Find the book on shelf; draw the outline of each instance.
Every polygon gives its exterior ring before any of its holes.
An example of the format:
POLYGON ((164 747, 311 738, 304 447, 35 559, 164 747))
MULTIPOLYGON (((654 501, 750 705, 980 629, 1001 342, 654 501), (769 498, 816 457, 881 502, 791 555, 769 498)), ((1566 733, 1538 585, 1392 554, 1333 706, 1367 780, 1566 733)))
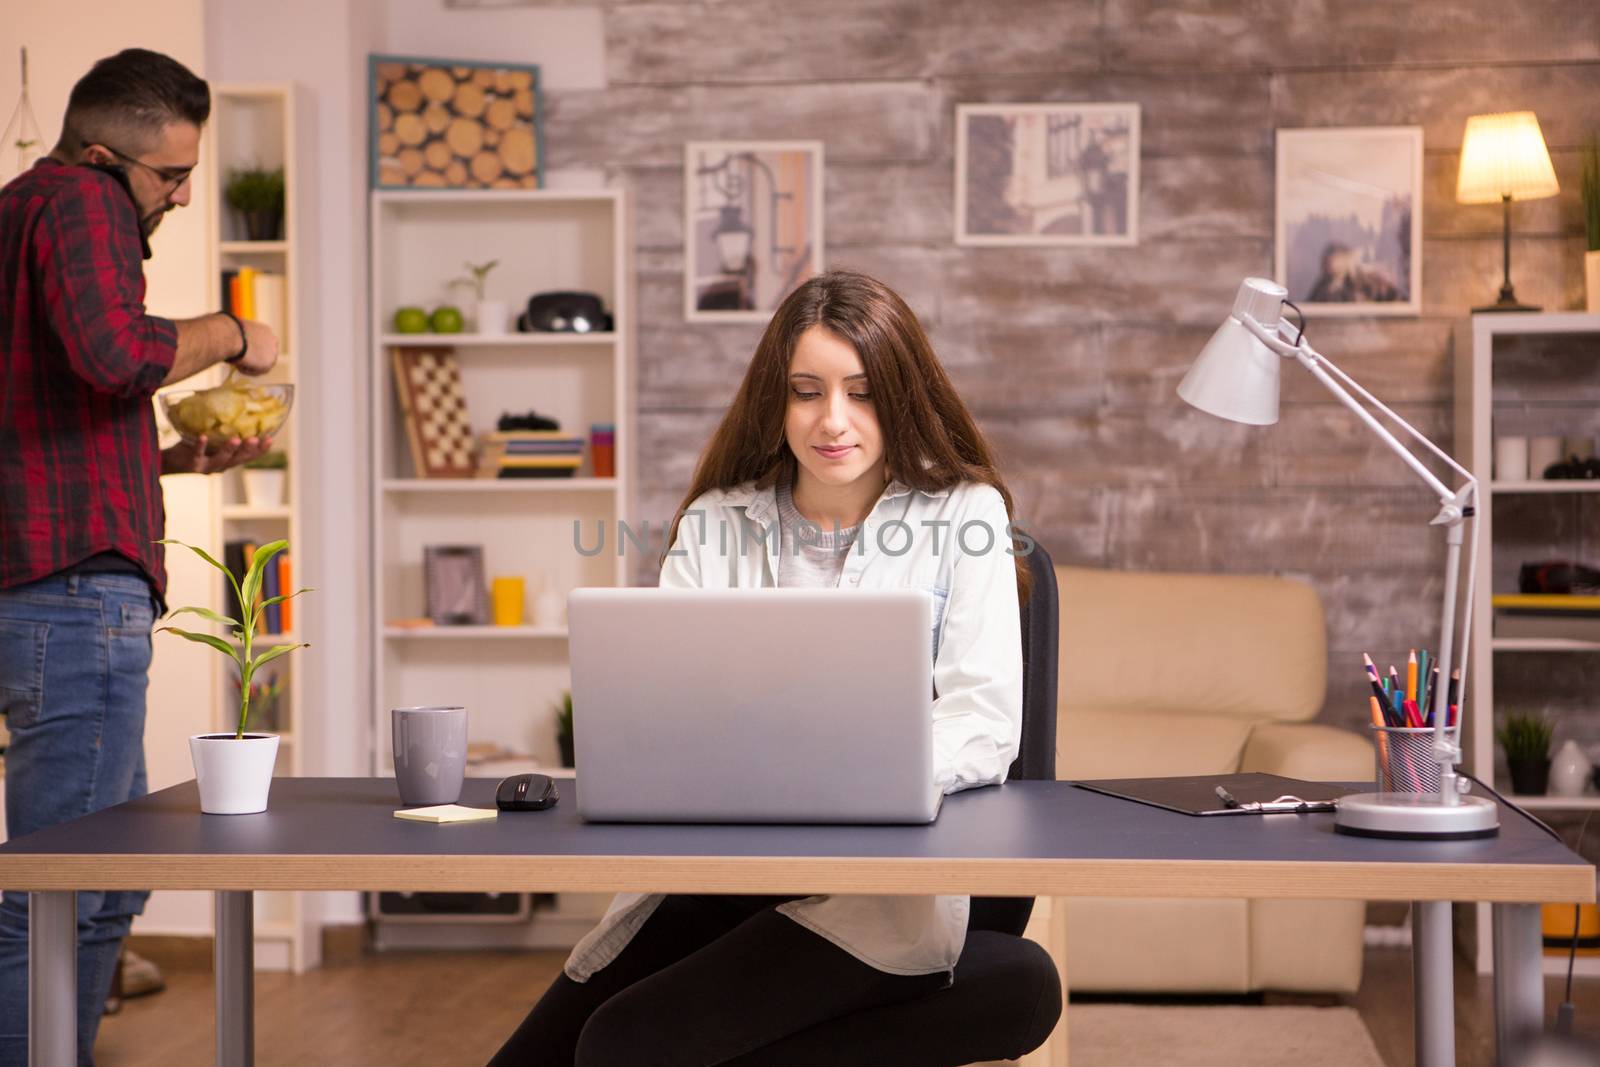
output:
POLYGON ((279 272, 263 271, 248 267, 226 269, 221 272, 221 289, 225 309, 239 318, 258 321, 271 328, 281 343, 286 335, 287 323, 287 284, 285 276, 279 272))
POLYGON ((263 612, 263 632, 269 634, 277 634, 282 632, 280 604, 265 603, 280 594, 279 581, 279 571, 274 558, 264 569, 262 575, 261 592, 262 600, 266 605, 263 612))
POLYGON ((1495 637, 1535 639, 1562 639, 1586 641, 1600 641, 1600 596, 1564 594, 1496 594, 1490 598, 1494 609, 1493 630, 1495 637))
POLYGON ((501 431, 482 435, 481 442, 478 476, 491 478, 572 477, 581 465, 585 440, 557 430, 545 431, 501 431))

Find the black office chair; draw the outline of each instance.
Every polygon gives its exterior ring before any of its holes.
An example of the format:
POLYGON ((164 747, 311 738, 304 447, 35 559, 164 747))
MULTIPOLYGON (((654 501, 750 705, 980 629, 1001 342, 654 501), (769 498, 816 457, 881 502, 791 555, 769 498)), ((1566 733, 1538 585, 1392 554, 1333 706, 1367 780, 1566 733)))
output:
MULTIPOLYGON (((1016 1059, 1042 1045, 1054 1028, 1062 1010, 1062 992, 1055 964, 1040 945, 1020 937, 1032 912, 1033 898, 974 898, 967 935, 952 985, 920 1000, 863 1011, 821 1024, 761 1050, 758 1059, 766 1067, 826 1063, 833 1067, 879 1067, 887 1063, 932 1067, 954 1067, 984 1060, 1016 1059)), ((1055 573, 1050 557, 1041 544, 1028 557, 1034 586, 1022 617, 1024 664, 1023 723, 1019 751, 1009 770, 1009 779, 1054 779, 1059 614, 1055 573)))

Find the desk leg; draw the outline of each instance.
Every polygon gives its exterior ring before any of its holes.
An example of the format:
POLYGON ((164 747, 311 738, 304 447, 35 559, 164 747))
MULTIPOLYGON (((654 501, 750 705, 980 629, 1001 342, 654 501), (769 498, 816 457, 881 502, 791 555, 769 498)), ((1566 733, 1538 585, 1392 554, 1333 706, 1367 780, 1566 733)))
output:
POLYGON ((1539 904, 1492 904, 1495 1025, 1497 1063, 1510 1063, 1517 1044, 1540 1032, 1544 1021, 1544 983, 1542 971, 1542 914, 1539 904))
POLYGON ((1449 901, 1417 901, 1412 904, 1413 938, 1415 1057, 1417 1067, 1452 1067, 1456 1063, 1454 1044, 1453 965, 1451 907, 1449 901))
POLYGON ((29 1067, 74 1067, 77 1062, 77 1020, 76 895, 73 891, 30 892, 29 904, 29 1067))
POLYGON ((214 945, 216 1037, 216 1062, 219 1067, 253 1067, 253 897, 251 891, 216 891, 215 896, 215 936, 214 945))

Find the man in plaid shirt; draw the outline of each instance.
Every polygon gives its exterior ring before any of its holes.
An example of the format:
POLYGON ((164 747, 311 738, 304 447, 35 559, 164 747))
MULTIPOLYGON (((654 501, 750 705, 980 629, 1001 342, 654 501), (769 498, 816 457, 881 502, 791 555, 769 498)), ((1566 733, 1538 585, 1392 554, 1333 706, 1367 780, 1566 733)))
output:
MULTIPOLYGON (((12 838, 138 796, 146 790, 142 740, 153 619, 164 610, 162 474, 218 472, 261 454, 271 442, 233 439, 159 449, 151 399, 156 390, 225 361, 249 375, 265 374, 277 360, 277 340, 266 326, 220 313, 178 322, 147 314, 142 260, 151 254, 148 239, 167 211, 188 204, 200 133, 211 109, 207 84, 169 56, 129 49, 97 63, 72 89, 59 141, 50 155, 0 190, 0 705, 10 733, 5 769, 7 832, 12 838)), ((87 1064, 123 938, 147 896, 139 891, 78 893, 79 1062, 87 1064)), ((7 891, 0 902, 0 1067, 27 1063, 27 894, 7 891)))

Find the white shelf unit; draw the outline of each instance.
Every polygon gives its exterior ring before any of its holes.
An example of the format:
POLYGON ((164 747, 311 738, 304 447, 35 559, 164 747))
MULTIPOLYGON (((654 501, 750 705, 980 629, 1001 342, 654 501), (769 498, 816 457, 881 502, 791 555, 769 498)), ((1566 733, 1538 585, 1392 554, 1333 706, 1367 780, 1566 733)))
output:
POLYGON ((470 738, 540 763, 556 763, 554 708, 570 683, 564 619, 533 619, 534 602, 549 588, 563 596, 574 587, 626 585, 633 560, 615 553, 615 524, 628 519, 633 438, 631 231, 625 193, 617 188, 588 191, 378 191, 371 194, 371 274, 373 417, 373 666, 372 773, 392 775, 389 707, 456 703, 468 707, 470 738), (593 423, 615 426, 614 475, 596 478, 588 450, 576 477, 547 479, 421 478, 414 469, 395 389, 391 350, 404 345, 454 348, 474 436, 491 432, 502 413, 535 411, 558 419, 564 432, 587 438, 593 423), (487 280, 488 297, 518 305, 533 293, 558 290, 596 292, 614 316, 615 331, 598 334, 395 334, 389 326, 400 306, 432 308, 461 295, 449 283, 466 273, 465 262, 500 261, 487 280), (526 592, 524 625, 408 628, 389 623, 425 615, 423 547, 432 544, 482 545, 486 577, 522 576, 526 592), (598 555, 578 552, 574 523, 582 523, 584 546, 593 546, 598 523, 606 532, 606 550, 598 555))
MULTIPOLYGON (((1494 728, 1497 715, 1512 694, 1496 691, 1496 672, 1508 656, 1531 654, 1582 654, 1600 651, 1600 642, 1567 639, 1494 637, 1492 595, 1516 592, 1516 559, 1497 559, 1496 501, 1519 497, 1580 497, 1600 491, 1600 483, 1586 481, 1492 480, 1493 442, 1497 433, 1563 433, 1562 419, 1577 419, 1600 404, 1600 392, 1564 388, 1560 361, 1573 360, 1569 368, 1600 365, 1600 314, 1531 312, 1476 314, 1457 326, 1455 337, 1455 437, 1457 454, 1480 479, 1478 571, 1472 614, 1472 641, 1466 710, 1467 762, 1475 775, 1512 797, 1509 780, 1496 780, 1494 728), (1540 364, 1538 381, 1517 402, 1496 398, 1497 370, 1505 371, 1516 346, 1532 343, 1549 349, 1550 359, 1540 364)), ((1533 812, 1600 810, 1600 795, 1579 797, 1513 796, 1515 802, 1533 812)), ((1478 973, 1492 973, 1492 943, 1489 905, 1477 906, 1478 973)), ((1576 974, 1600 975, 1600 958, 1578 957, 1576 974)), ((1545 957, 1545 973, 1565 973, 1565 954, 1545 957)))
MULTIPOLYGON (((213 85, 213 108, 206 135, 207 163, 216 193, 209 213, 209 270, 213 307, 227 304, 221 285, 221 271, 248 266, 285 276, 286 312, 278 366, 259 381, 298 384, 293 354, 299 351, 298 289, 301 278, 297 232, 298 171, 295 149, 296 91, 290 84, 213 85), (247 241, 241 219, 226 203, 223 193, 230 170, 249 166, 282 167, 286 180, 282 239, 247 241)), ((273 445, 290 455, 283 503, 257 507, 247 503, 239 469, 209 479, 214 527, 208 549, 221 561, 226 543, 240 538, 260 543, 287 538, 293 556, 304 529, 294 427, 304 408, 304 396, 297 395, 288 421, 273 445)), ((320 937, 308 920, 303 894, 277 891, 255 893, 256 964, 259 969, 301 972, 320 964, 320 937)), ((299 776, 304 750, 297 737, 297 717, 303 705, 303 683, 292 653, 266 667, 285 682, 274 725, 252 718, 251 729, 267 729, 281 736, 274 774, 299 776)), ((238 700, 235 669, 217 656, 213 665, 213 727, 220 732, 235 729, 238 700)), ((258 636, 257 647, 306 639, 299 600, 293 606, 297 633, 258 636)), ((231 615, 237 608, 218 575, 212 607, 231 615)), ((220 385, 228 370, 219 365, 198 385, 220 385)))
MULTIPOLYGON (((393 774, 389 707, 442 704, 467 706, 470 740, 514 755, 495 764, 469 766, 469 775, 508 774, 558 762, 554 711, 570 682, 565 620, 533 619, 532 607, 547 588, 564 595, 574 587, 627 585, 634 560, 616 552, 616 524, 629 518, 635 441, 632 369, 632 239, 627 200, 623 191, 381 191, 371 194, 373 577, 371 768, 375 775, 393 774), (535 411, 558 419, 564 431, 586 437, 595 422, 615 426, 614 474, 595 478, 589 449, 575 477, 547 479, 421 478, 414 469, 395 389, 391 351, 405 345, 454 348, 474 436, 492 431, 501 413, 535 411), (465 272, 465 262, 500 261, 488 280, 488 296, 518 304, 536 292, 566 290, 595 292, 614 316, 614 331, 596 334, 395 334, 388 329, 398 307, 453 302, 450 281, 465 272), (408 627, 388 623, 425 614, 423 547, 432 544, 482 545, 486 577, 521 576, 526 590, 524 625, 408 627), (593 546, 597 523, 606 531, 606 552, 580 553, 575 523, 583 524, 585 546, 593 546)), ((573 945, 603 914, 608 894, 561 894, 512 926, 478 923, 463 917, 377 923, 376 943, 384 947, 557 947, 573 945)))

